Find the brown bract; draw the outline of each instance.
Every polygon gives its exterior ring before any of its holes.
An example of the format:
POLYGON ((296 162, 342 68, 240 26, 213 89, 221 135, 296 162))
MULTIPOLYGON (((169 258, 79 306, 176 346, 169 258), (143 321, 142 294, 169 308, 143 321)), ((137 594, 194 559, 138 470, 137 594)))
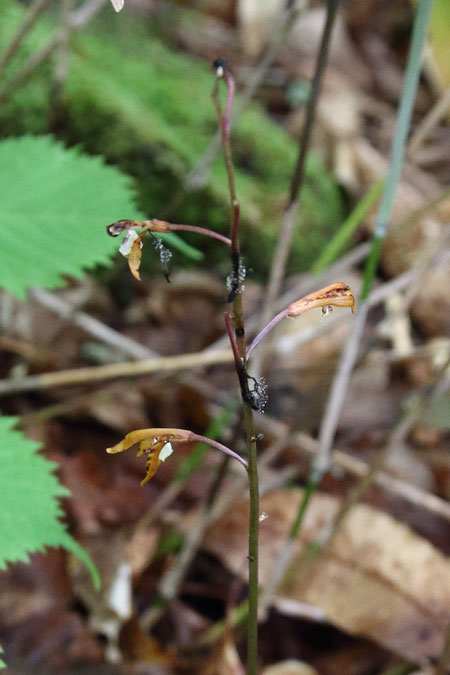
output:
POLYGON ((133 276, 138 280, 140 280, 139 270, 142 258, 143 239, 146 233, 145 229, 133 243, 130 253, 127 256, 129 268, 133 276))

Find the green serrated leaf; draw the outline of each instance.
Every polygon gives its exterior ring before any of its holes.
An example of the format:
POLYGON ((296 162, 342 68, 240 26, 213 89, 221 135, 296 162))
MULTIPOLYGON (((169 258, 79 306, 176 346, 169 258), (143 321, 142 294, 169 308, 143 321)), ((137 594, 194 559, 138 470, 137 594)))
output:
POLYGON ((105 166, 101 159, 84 156, 75 148, 67 149, 48 136, 37 137, 26 136, 4 140, 0 145, 0 243, 1 261, 0 284, 22 299, 28 287, 39 286, 53 287, 64 285, 63 274, 80 277, 86 269, 100 263, 110 263, 110 257, 117 249, 117 243, 105 235, 105 225, 126 214, 138 215, 133 203, 129 179, 114 168, 105 166))
MULTIPOLYGON (((0 143, 0 280, 0 284, 22 299, 28 288, 37 286, 52 287, 64 285, 63 274, 78 278, 88 269, 96 265, 109 263, 111 255, 117 252, 117 241, 107 236, 104 229, 107 224, 123 217, 138 219, 143 218, 134 205, 130 179, 113 167, 106 166, 100 158, 83 155, 77 148, 67 149, 48 136, 35 137, 26 136, 19 138, 10 138, 0 143)), ((192 256, 194 251, 183 243, 182 250, 192 256)), ((180 240, 172 237, 171 244, 180 247, 180 240)))
POLYGON ((5 569, 6 564, 19 561, 28 562, 30 553, 44 550, 46 546, 63 547, 77 555, 87 566, 92 576, 94 585, 98 587, 100 582, 97 570, 88 555, 70 535, 59 518, 63 515, 59 499, 70 494, 68 490, 60 484, 53 472, 56 465, 38 454, 39 444, 27 439, 19 432, 12 428, 16 421, 14 417, 0 417, 0 569, 5 569))

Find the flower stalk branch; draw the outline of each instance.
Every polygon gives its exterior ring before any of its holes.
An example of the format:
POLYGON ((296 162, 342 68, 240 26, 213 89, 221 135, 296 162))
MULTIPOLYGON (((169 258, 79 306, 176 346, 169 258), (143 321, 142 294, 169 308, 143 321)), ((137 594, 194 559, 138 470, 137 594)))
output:
POLYGON ((185 231, 192 232, 216 239, 224 243, 228 246, 231 246, 231 240, 227 237, 209 229, 198 226, 182 224, 175 224, 154 218, 156 219, 140 221, 128 220, 126 219, 117 221, 106 228, 109 235, 115 237, 126 231, 138 229, 144 229, 150 232, 157 233, 167 233, 179 231, 185 231))
POLYGON ((231 207, 230 223, 232 274, 230 285, 230 292, 227 301, 233 302, 243 281, 241 261, 239 247, 240 208, 236 192, 230 138, 230 132, 231 114, 235 88, 234 79, 226 61, 218 58, 213 65, 216 72, 216 79, 212 95, 220 126, 225 161, 229 187, 231 207), (227 89, 227 98, 225 115, 223 112, 219 97, 219 83, 223 79, 227 89))
POLYGON ((325 315, 333 306, 344 307, 350 307, 354 313, 355 303, 355 299, 349 287, 344 282, 337 282, 312 293, 292 303, 285 309, 280 312, 272 319, 267 324, 254 339, 249 348, 247 354, 248 357, 252 351, 263 338, 284 318, 295 318, 312 309, 320 307, 325 315))

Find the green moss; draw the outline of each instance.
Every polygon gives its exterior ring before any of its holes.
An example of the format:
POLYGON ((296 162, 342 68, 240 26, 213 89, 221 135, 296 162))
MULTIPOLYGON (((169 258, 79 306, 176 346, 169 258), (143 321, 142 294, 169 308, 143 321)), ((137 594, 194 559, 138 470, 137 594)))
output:
MULTIPOLYGON (((47 130, 50 120, 59 136, 69 144, 80 143, 87 151, 101 154, 135 177, 139 198, 139 206, 149 217, 166 215, 170 205, 178 198, 181 178, 196 164, 218 126, 211 101, 212 75, 209 65, 171 50, 150 34, 144 23, 105 11, 88 29, 73 38, 68 79, 64 104, 56 116, 50 109, 51 69, 49 63, 41 67, 0 113, 0 130, 5 134, 29 132, 35 133, 47 130)), ((236 166, 236 183, 242 210, 244 249, 248 263, 260 276, 266 273, 276 241, 279 225, 296 156, 296 143, 257 106, 253 105, 243 114, 235 131, 233 142, 236 166)), ((310 155, 290 267, 299 271, 308 268, 343 217, 343 204, 338 187, 317 157, 310 155)), ((211 170, 207 186, 201 191, 187 196, 171 216, 173 221, 198 223, 227 232, 229 215, 227 182, 223 163, 220 157, 211 170)), ((17 4, 5 0, 4 10, 0 16, 0 37, 3 45, 19 21, 23 11, 17 4)), ((16 67, 50 35, 51 18, 47 18, 36 27, 16 61, 16 67)), ((206 250, 216 260, 217 245, 206 250)))

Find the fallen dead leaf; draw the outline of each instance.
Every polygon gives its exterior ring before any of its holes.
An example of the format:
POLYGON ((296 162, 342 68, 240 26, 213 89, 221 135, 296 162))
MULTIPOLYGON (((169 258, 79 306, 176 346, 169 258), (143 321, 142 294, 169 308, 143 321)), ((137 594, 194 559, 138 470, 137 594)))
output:
MULTIPOLYGON (((140 626, 134 615, 122 628, 119 638, 119 644, 123 654, 126 659, 143 661, 147 663, 157 664, 163 667, 165 673, 167 668, 172 668, 175 663, 175 657, 171 652, 164 650, 156 639, 146 634, 140 626)), ((166 672, 173 672, 171 670, 166 672)))
MULTIPOLYGON (((416 535, 407 527, 385 514, 365 505, 357 505, 346 519, 340 531, 323 554, 301 570, 296 562, 308 542, 319 539, 327 530, 339 506, 336 498, 319 493, 314 497, 306 515, 301 535, 298 541, 293 562, 280 590, 281 596, 318 606, 324 611, 329 621, 347 632, 368 637, 405 658, 422 662, 439 655, 444 644, 444 630, 450 618, 450 562, 428 542, 416 535)), ((269 578, 296 512, 301 496, 298 491, 286 490, 267 494, 261 501, 261 510, 268 514, 261 526, 261 553, 260 572, 262 585, 269 578)), ((242 574, 247 553, 247 523, 248 503, 238 504, 210 529, 205 539, 205 548, 218 556, 235 574, 242 574)))

